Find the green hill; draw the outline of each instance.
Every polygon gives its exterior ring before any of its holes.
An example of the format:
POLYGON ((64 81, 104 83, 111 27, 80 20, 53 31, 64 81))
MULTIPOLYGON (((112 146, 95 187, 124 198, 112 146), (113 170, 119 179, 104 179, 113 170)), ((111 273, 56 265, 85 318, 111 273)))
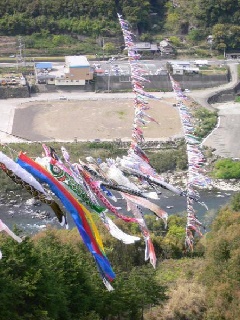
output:
MULTIPOLYGON (((124 18, 130 22, 133 31, 139 41, 159 41, 168 36, 177 48, 193 48, 197 46, 198 51, 207 48, 211 45, 213 50, 221 53, 225 50, 240 48, 239 30, 239 13, 240 5, 237 0, 201 0, 147 0, 143 1, 129 0, 110 0, 106 1, 98 0, 88 1, 84 0, 80 1, 72 0, 67 2, 62 0, 22 1, 0 0, 0 36, 22 36, 26 50, 31 49, 31 54, 35 55, 39 52, 46 55, 54 54, 85 54, 90 53, 99 54, 104 45, 106 51, 111 54, 121 53, 123 49, 123 40, 116 13, 122 14, 124 18), (213 43, 209 44, 206 39, 209 35, 213 35, 213 43)), ((5 52, 1 51, 0 54, 8 54, 11 50, 7 51, 5 45, 5 52)), ((16 48, 19 44, 16 37, 16 48)))

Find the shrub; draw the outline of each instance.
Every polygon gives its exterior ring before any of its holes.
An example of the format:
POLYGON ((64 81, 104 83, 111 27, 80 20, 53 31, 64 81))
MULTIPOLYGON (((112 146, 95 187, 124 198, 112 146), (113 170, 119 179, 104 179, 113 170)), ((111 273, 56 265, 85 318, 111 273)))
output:
POLYGON ((235 98, 235 102, 239 103, 240 101, 240 96, 238 96, 235 98))
POLYGON ((239 284, 240 275, 239 271, 240 253, 239 244, 240 246, 239 222, 240 218, 239 213, 234 213, 228 208, 224 208, 219 213, 212 226, 212 229, 206 238, 206 265, 202 279, 207 287, 206 294, 207 310, 205 319, 210 320, 217 320, 221 319, 226 320, 234 320, 239 318, 239 284))
POLYGON ((150 153, 149 156, 151 164, 156 170, 156 171, 160 173, 168 171, 174 171, 177 169, 181 170, 185 170, 187 167, 187 156, 186 152, 185 147, 181 147, 178 149, 174 149, 166 150, 162 151, 162 150, 155 153, 150 153))
POLYGON ((202 138, 203 138, 213 130, 217 123, 217 113, 215 110, 214 112, 210 111, 205 108, 201 107, 197 107, 193 113, 194 117, 197 119, 198 123, 195 129, 195 130, 194 134, 199 137, 202 138))
POLYGON ((230 205, 232 210, 235 211, 240 212, 240 193, 235 193, 237 194, 234 194, 231 200, 230 205))
POLYGON ((213 177, 214 177, 218 179, 239 179, 240 177, 240 161, 235 161, 231 159, 221 159, 217 161, 216 162, 212 173, 213 177))

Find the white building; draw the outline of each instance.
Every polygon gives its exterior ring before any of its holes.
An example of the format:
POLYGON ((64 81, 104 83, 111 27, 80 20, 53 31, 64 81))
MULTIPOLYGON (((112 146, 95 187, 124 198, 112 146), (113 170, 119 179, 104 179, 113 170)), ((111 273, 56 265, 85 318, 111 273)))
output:
POLYGON ((57 76, 54 81, 56 86, 57 85, 85 85, 87 80, 88 81, 93 79, 93 72, 87 59, 86 56, 66 56, 65 58, 64 75, 63 75, 59 77, 57 76))
POLYGON ((197 67, 184 67, 176 65, 173 65, 172 68, 173 75, 176 74, 182 74, 180 75, 187 74, 194 74, 199 73, 199 68, 197 67))
POLYGON ((182 75, 185 74, 190 74, 199 73, 199 68, 194 65, 190 62, 188 61, 175 60, 171 61, 168 61, 167 66, 168 64, 168 70, 169 68, 173 75, 178 74, 182 75))
POLYGON ((204 66, 208 66, 209 63, 208 60, 195 60, 194 63, 195 65, 200 67, 204 66))
POLYGON ((93 71, 90 64, 85 56, 65 56, 65 62, 64 66, 60 66, 56 69, 50 71, 43 74, 38 74, 38 83, 44 83, 51 84, 59 86, 85 86, 86 82, 93 79, 93 71))

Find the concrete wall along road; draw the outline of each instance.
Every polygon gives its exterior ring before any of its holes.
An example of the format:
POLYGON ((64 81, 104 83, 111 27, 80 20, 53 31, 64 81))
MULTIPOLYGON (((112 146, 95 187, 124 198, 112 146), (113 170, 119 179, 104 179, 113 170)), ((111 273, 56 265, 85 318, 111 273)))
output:
POLYGON ((180 83, 182 89, 187 89, 185 88, 192 89, 201 89, 215 87, 228 83, 230 80, 229 74, 210 75, 198 74, 190 74, 188 75, 174 75, 174 80, 180 83))
POLYGON ((208 103, 211 104, 218 103, 222 103, 230 101, 234 101, 236 97, 240 95, 240 81, 235 87, 223 90, 222 90, 219 92, 217 92, 211 96, 208 100, 208 103))
MULTIPOLYGON (((180 83, 182 89, 200 89, 213 87, 222 85, 229 82, 229 75, 209 75, 195 74, 193 75, 175 75, 174 78, 176 81, 180 83)), ((119 76, 97 75, 95 81, 95 91, 112 91, 131 90, 131 80, 130 76, 119 76)), ((144 87, 147 91, 149 89, 153 91, 172 91, 171 83, 168 75, 149 75, 145 77, 151 81, 150 83, 144 83, 144 87)))

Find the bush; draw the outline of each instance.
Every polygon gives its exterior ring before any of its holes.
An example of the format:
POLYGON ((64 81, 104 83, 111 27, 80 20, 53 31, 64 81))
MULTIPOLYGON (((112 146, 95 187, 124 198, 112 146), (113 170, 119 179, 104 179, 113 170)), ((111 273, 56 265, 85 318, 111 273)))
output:
POLYGON ((240 253, 239 244, 240 246, 239 222, 240 218, 239 213, 234 213, 228 208, 224 208, 219 212, 218 216, 214 222, 211 230, 206 239, 206 265, 202 279, 207 286, 206 297, 207 306, 206 319, 209 320, 233 320, 238 319, 240 310, 238 301, 239 297, 240 273, 239 274, 240 253))
POLYGON ((240 101, 240 96, 238 96, 235 98, 235 102, 239 103, 240 101))
POLYGON ((213 130, 217 123, 217 120, 218 116, 216 111, 212 112, 203 107, 200 107, 196 108, 193 115, 197 119, 198 123, 198 124, 195 129, 194 134, 199 137, 202 138, 203 138, 213 130))
POLYGON ((204 40, 202 39, 206 36, 205 35, 202 29, 196 28, 198 29, 194 29, 190 30, 187 36, 188 40, 195 42, 197 41, 204 40))
MULTIPOLYGON (((53 35, 48 33, 48 32, 44 30, 40 33, 35 33, 31 35, 24 38, 26 49, 35 49, 43 51, 44 55, 65 56, 65 55, 90 54, 96 52, 103 50, 100 46, 96 44, 96 41, 90 38, 86 39, 83 41, 76 40, 76 39, 69 35, 53 35)), ((110 48, 109 51, 110 53, 110 48)))
POLYGON ((213 177, 217 178, 218 179, 239 179, 240 177, 240 161, 234 161, 231 159, 221 159, 216 162, 212 173, 213 177))
POLYGON ((238 212, 240 212, 240 193, 235 193, 237 194, 234 194, 231 200, 230 205, 232 210, 238 212))
POLYGON ((156 170, 157 172, 162 173, 168 171, 175 171, 176 169, 181 170, 185 170, 187 167, 187 156, 186 152, 185 147, 181 147, 178 149, 174 149, 166 150, 162 151, 162 150, 155 153, 150 153, 149 156, 151 164, 156 170))

